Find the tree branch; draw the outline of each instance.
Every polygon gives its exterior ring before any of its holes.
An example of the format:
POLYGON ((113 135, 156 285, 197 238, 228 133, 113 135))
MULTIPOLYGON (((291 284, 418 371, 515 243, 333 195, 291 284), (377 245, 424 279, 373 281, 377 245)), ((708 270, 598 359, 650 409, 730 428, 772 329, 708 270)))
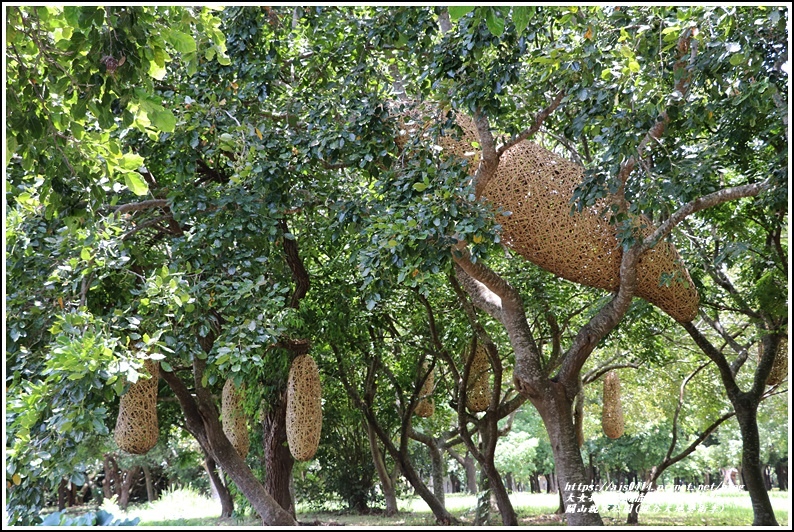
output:
POLYGON ((496 150, 497 155, 500 156, 506 151, 515 145, 525 140, 539 131, 544 121, 559 105, 565 94, 564 91, 558 91, 557 94, 548 106, 536 115, 531 126, 512 138, 496 150))

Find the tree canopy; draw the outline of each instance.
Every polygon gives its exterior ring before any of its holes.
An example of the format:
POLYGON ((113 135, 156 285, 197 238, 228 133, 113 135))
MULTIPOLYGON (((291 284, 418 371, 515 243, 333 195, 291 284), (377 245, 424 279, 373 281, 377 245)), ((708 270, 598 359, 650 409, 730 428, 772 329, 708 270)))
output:
MULTIPOLYGON (((547 457, 546 441, 566 440, 568 458, 577 455, 570 409, 582 386, 582 374, 615 355, 648 373, 636 379, 657 382, 658 367, 682 358, 675 349, 701 349, 698 361, 712 360, 730 401, 751 398, 756 410, 782 338, 788 334, 788 8, 775 6, 454 6, 171 7, 167 6, 11 6, 6 9, 5 283, 7 473, 22 479, 8 498, 12 523, 31 523, 45 502, 43 492, 67 477, 81 484, 80 472, 111 432, 117 398, 144 373, 142 359, 158 360, 171 393, 185 410, 193 399, 207 432, 202 444, 209 456, 224 457, 225 443, 214 439, 206 408, 229 377, 252 392, 245 405, 253 418, 280 405, 291 361, 298 352, 312 351, 330 392, 325 443, 344 441, 358 460, 367 460, 366 439, 349 442, 345 431, 372 423, 353 399, 358 389, 388 436, 407 435, 423 378, 417 369, 426 361, 438 369, 434 398, 444 412, 439 420, 414 422, 422 431, 466 433, 488 415, 468 417, 457 396, 472 338, 492 345, 491 360, 502 366, 488 424, 527 399, 539 410, 548 435, 515 430, 498 449, 495 466, 527 479, 547 457), (619 286, 612 293, 564 281, 526 261, 505 245, 498 216, 510 216, 481 195, 506 152, 529 140, 583 167, 583 178, 570 199, 571 214, 604 204, 622 256, 619 286), (673 243, 700 296, 700 313, 684 333, 672 317, 634 295, 637 263, 644 252, 661 243, 673 243), (465 136, 454 117, 470 116, 476 128, 475 161, 447 156, 439 139, 465 136), (636 230, 639 216, 654 225, 651 236, 636 230), (564 399, 560 412, 549 411, 552 391, 564 399)), ((369 463, 345 497, 365 499, 374 474, 369 463)), ((555 454, 559 477, 581 475, 581 454, 567 468, 555 454)), ((697 364, 688 357, 661 380, 673 382, 697 364)), ((255 480, 244 463, 232 462, 236 484, 255 480)), ((713 413, 725 404, 701 390, 696 399, 713 413)), ((344 459, 325 450, 320 463, 344 459)))

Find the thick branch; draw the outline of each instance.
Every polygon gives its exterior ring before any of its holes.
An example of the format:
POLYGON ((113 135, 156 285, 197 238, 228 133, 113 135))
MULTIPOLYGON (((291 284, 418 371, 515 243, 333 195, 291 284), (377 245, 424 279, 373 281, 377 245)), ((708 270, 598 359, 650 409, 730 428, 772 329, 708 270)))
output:
POLYGON ((292 240, 286 236, 289 232, 287 224, 285 219, 280 219, 278 223, 284 237, 283 244, 286 260, 290 268, 295 285, 295 289, 291 297, 290 304, 290 308, 298 309, 300 302, 306 295, 310 286, 310 280, 309 275, 299 255, 298 250, 297 243, 293 236, 292 240))

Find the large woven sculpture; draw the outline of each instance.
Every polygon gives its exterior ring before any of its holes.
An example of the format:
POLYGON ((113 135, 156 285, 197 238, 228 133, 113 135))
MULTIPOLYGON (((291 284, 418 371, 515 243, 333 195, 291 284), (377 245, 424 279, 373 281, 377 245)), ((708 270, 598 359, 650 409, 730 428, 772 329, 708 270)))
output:
POLYGON ((132 454, 145 454, 156 445, 159 432, 157 413, 156 409, 159 373, 159 366, 157 362, 146 359, 144 363, 144 367, 151 377, 140 376, 136 382, 130 385, 129 390, 121 397, 116 426, 114 432, 114 439, 120 449, 132 454))
POLYGON ((322 425, 321 387, 319 371, 314 359, 310 355, 306 354, 297 356, 293 361, 290 369, 287 388, 286 423, 287 438, 290 451, 294 458, 299 461, 307 461, 313 457, 318 449, 322 425))
MULTIPOLYGON (((615 235, 615 230, 600 213, 609 205, 609 199, 604 199, 591 208, 570 216, 572 193, 583 177, 583 168, 529 141, 522 141, 509 149, 502 155, 497 171, 483 192, 483 196, 511 215, 496 217, 503 230, 502 242, 529 261, 565 279, 588 286, 614 291, 619 288, 619 273, 622 254, 615 235)), ((696 317, 699 299, 697 291, 675 248, 669 242, 660 242, 640 258, 637 268, 638 281, 635 295, 653 303, 680 322, 688 322, 696 317), (672 279, 665 287, 659 284, 666 279, 672 279)), ((471 144, 479 139, 473 119, 459 113, 456 119, 464 134, 459 140, 448 134, 436 140, 446 153, 469 159, 468 172, 473 175, 479 163, 480 151, 471 144)), ((634 220, 644 237, 656 230, 646 218, 640 217, 634 220)))
POLYGON ((240 456, 245 459, 249 451, 250 443, 247 423, 247 419, 243 410, 242 405, 243 396, 242 390, 238 390, 231 378, 226 380, 222 393, 222 425, 224 433, 240 456))
POLYGON ((470 370, 467 385, 467 406, 470 411, 475 412, 481 412, 486 410, 490 403, 491 395, 489 384, 490 364, 485 346, 478 342, 470 370))
POLYGON ((619 377, 615 371, 609 371, 604 378, 603 392, 602 427, 604 434, 611 439, 616 439, 623 435, 624 431, 624 421, 620 393, 621 393, 619 377))
MULTIPOLYGON (((414 410, 415 414, 421 417, 427 418, 432 416, 434 412, 434 402, 432 396, 434 385, 434 372, 431 370, 428 375, 420 392, 419 397, 420 398, 414 410)), ((426 364, 423 369, 426 371, 428 366, 426 364)))

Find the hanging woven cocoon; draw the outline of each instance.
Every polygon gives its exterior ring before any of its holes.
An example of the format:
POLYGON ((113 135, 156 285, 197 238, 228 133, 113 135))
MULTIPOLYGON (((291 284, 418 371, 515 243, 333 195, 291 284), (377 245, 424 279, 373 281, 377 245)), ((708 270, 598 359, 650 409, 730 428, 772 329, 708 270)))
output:
POLYGON ((490 403, 491 393, 489 384, 490 364, 485 346, 478 342, 471 366, 467 383, 467 406, 470 411, 475 412, 482 412, 486 410, 490 403))
POLYGON ((296 356, 290 368, 287 386, 286 424, 287 438, 290 451, 294 458, 299 461, 306 461, 312 459, 318 449, 322 425, 321 382, 318 368, 313 358, 307 354, 296 356))
MULTIPOLYGON (((431 370, 426 379, 423 385, 419 395, 420 400, 418 402, 414 410, 415 414, 421 417, 427 418, 432 416, 434 412, 434 402, 432 397, 432 393, 434 388, 434 372, 431 370)), ((425 365, 423 370, 427 371, 427 366, 425 365)))
POLYGON ((242 405, 243 396, 242 389, 238 389, 235 385, 232 379, 227 379, 223 388, 222 395, 222 426, 224 433, 240 456, 245 459, 249 451, 250 443, 246 416, 245 416, 242 405))
MULTIPOLYGON (((602 199, 596 205, 571 216, 570 202, 575 188, 583 179, 583 168, 529 141, 523 141, 509 148, 501 157, 497 171, 482 194, 497 207, 511 214, 507 216, 498 215, 496 220, 503 228, 503 243, 524 258, 564 279, 597 288, 613 291, 619 288, 619 274, 622 255, 614 230, 605 217, 599 215, 609 204, 609 198, 602 199)), ((656 305, 676 320, 683 323, 691 321, 697 314, 699 295, 674 246, 664 240, 642 255, 637 266, 637 286, 635 294, 656 305), (673 281, 661 285, 667 278, 673 281)), ((445 153, 468 159, 468 171, 473 176, 479 163, 480 151, 471 144, 479 139, 473 119, 458 113, 456 121, 464 132, 460 140, 446 134, 436 140, 445 153)), ((656 228, 645 217, 641 216, 634 219, 643 236, 651 235, 656 228)))
POLYGON ((616 439, 623 435, 624 431, 624 422, 620 392, 620 383, 618 375, 615 371, 609 371, 604 378, 603 392, 602 427, 604 434, 611 439, 616 439))
POLYGON ((141 375, 135 383, 131 384, 129 390, 121 397, 116 426, 114 432, 114 439, 120 449, 129 453, 141 455, 146 453, 156 445, 159 432, 157 413, 156 407, 159 375, 159 363, 148 359, 144 363, 144 367, 151 377, 141 375))

